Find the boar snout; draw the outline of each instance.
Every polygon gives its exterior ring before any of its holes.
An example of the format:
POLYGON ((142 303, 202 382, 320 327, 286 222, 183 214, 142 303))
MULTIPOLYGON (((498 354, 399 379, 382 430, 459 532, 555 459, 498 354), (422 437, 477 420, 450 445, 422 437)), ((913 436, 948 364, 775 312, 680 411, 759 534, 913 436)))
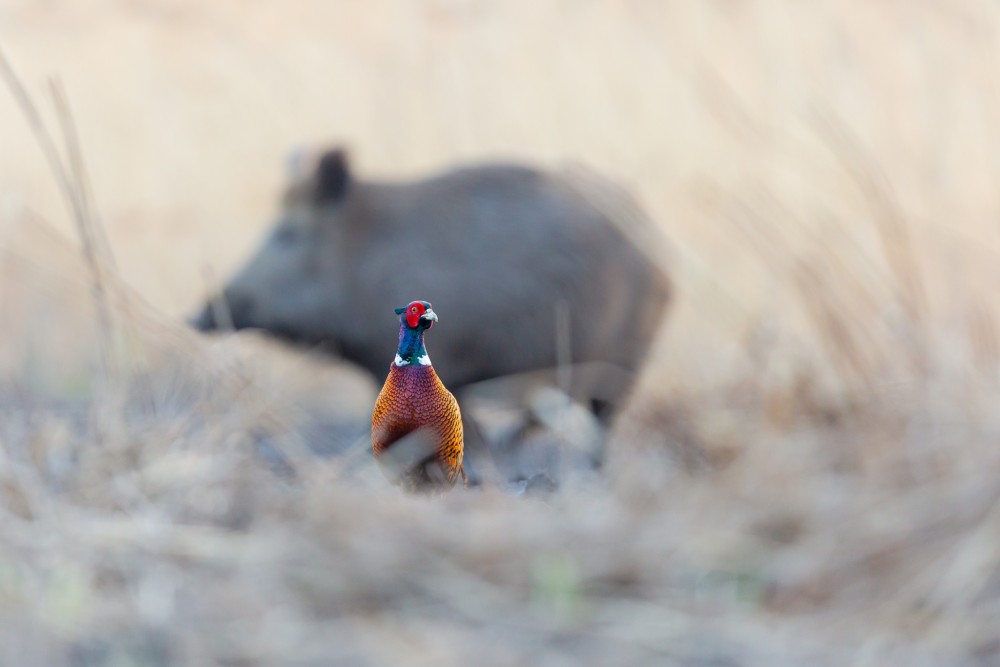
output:
POLYGON ((201 311, 188 319, 188 324, 195 329, 201 331, 211 331, 217 329, 216 321, 213 310, 213 305, 210 303, 205 305, 201 311))
POLYGON ((188 320, 190 326, 200 331, 231 330, 245 328, 251 325, 252 300, 245 298, 235 298, 231 293, 217 297, 209 301, 199 313, 188 320))

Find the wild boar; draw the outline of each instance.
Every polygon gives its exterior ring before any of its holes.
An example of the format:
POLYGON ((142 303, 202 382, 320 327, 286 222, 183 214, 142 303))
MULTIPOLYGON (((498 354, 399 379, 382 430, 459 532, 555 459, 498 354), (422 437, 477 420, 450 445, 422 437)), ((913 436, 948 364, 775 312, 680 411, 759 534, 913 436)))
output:
MULTIPOLYGON (((387 357, 396 346, 393 309, 418 298, 430 300, 444 325, 428 351, 442 380, 461 397, 463 387, 489 379, 562 365, 601 362, 633 374, 641 368, 670 299, 669 278, 642 253, 608 214, 588 200, 563 174, 512 164, 467 166, 413 182, 376 182, 354 177, 343 150, 330 150, 286 191, 282 214, 252 259, 192 322, 200 330, 259 328, 295 342, 330 345, 339 355, 371 371, 381 382, 388 370, 387 357)), ((634 212, 639 210, 629 196, 601 178, 590 181, 612 193, 634 212)), ((629 224, 650 225, 644 217, 633 215, 629 224)))

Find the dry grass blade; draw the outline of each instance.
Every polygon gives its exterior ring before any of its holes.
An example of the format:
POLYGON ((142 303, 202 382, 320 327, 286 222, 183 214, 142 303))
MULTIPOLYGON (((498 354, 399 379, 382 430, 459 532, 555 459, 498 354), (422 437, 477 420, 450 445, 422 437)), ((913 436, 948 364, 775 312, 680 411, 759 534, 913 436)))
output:
POLYGON ((62 81, 56 77, 49 80, 51 94, 63 137, 63 142, 68 155, 74 195, 79 202, 83 223, 80 233, 85 253, 93 264, 106 265, 113 271, 115 267, 115 259, 94 204, 92 188, 89 179, 76 125, 62 81))
POLYGON ((871 340, 857 340, 865 334, 866 323, 855 321, 845 315, 843 304, 836 302, 831 289, 831 276, 821 273, 821 266, 816 261, 799 263, 795 284, 799 292, 800 301, 805 305, 807 313, 811 316, 817 338, 826 346, 831 358, 839 361, 842 369, 861 382, 863 387, 870 391, 874 386, 874 381, 877 376, 876 350, 871 340))
POLYGON ((30 95, 11 66, 4 53, 0 50, 0 73, 20 108, 47 161, 62 194, 70 208, 79 235, 83 253, 89 268, 95 304, 102 332, 103 364, 103 377, 108 378, 112 368, 114 340, 113 320, 103 275, 102 262, 94 242, 96 223, 91 215, 88 198, 83 180, 84 174, 80 152, 73 124, 61 87, 53 81, 52 88, 53 96, 75 168, 72 173, 67 170, 61 158, 56 144, 30 95))
MULTIPOLYGON (((861 143, 846 124, 840 121, 834 113, 814 107, 811 117, 817 134, 837 159, 864 195, 872 213, 872 221, 878 231, 884 257, 893 274, 899 302, 912 324, 909 328, 916 332, 927 319, 928 309, 926 291, 921 267, 906 220, 893 193, 891 182, 874 161, 866 153, 861 143)), ((911 349, 911 357, 916 369, 926 372, 928 362, 926 352, 918 341, 911 349)))

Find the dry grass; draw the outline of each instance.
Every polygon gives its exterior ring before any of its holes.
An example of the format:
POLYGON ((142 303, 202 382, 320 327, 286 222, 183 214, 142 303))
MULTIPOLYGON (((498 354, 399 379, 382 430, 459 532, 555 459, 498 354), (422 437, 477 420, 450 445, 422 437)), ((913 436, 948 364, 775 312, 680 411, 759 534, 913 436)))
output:
MULTIPOLYGON (((13 2, 0 9, 0 43, 36 100, 48 100, 44 76, 58 73, 76 120, 92 182, 93 202, 72 149, 63 160, 76 215, 67 215, 59 187, 11 95, 0 95, 0 490, 0 665, 378 665, 382 664, 993 665, 1000 663, 1000 421, 998 284, 1000 11, 989 2, 613 2, 496 4, 472 1, 256 4, 93 1, 69 6, 13 2), (455 161, 503 154, 548 163, 577 159, 634 186, 672 241, 661 255, 678 278, 679 303, 622 425, 602 480, 573 479, 550 497, 516 497, 493 489, 417 499, 386 487, 354 431, 335 427, 367 411, 373 385, 356 373, 249 338, 208 342, 178 324, 205 290, 205 274, 224 276, 267 223, 282 177, 277 166, 291 146, 344 137, 368 173, 410 174, 455 161), (75 218, 102 280, 95 299, 93 266, 73 243, 75 218), (345 450, 332 458, 309 453, 321 446, 345 450)), ((41 120, 56 130, 68 117, 44 103, 41 120)))

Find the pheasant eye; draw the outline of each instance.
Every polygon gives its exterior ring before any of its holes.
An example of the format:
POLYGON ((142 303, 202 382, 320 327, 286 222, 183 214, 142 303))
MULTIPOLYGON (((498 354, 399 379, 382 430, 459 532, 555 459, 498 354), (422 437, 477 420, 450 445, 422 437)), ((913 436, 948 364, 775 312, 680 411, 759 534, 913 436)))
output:
POLYGON ((417 306, 416 308, 415 306, 411 308, 411 312, 414 313, 418 312, 417 306))

